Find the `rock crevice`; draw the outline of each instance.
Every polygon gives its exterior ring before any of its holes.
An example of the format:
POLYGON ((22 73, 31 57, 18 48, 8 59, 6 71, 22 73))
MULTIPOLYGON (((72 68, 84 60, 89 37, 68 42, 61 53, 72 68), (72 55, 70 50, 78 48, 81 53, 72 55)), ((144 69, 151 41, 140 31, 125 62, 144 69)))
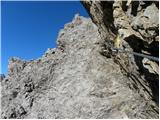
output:
MULTIPOLYGON (((139 71, 140 69, 135 57, 121 54, 116 57, 111 56, 107 58, 103 53, 103 49, 102 48, 106 42, 114 37, 118 29, 117 27, 120 22, 114 20, 115 13, 111 13, 114 11, 113 4, 117 10, 116 4, 121 5, 121 3, 109 2, 90 2, 84 1, 83 3, 91 15, 91 19, 76 15, 71 22, 66 24, 62 30, 60 30, 57 40, 57 48, 51 48, 47 50, 41 58, 30 61, 21 60, 17 58, 10 59, 8 75, 1 80, 2 91, 1 106, 1 118, 27 118, 25 119, 34 118, 71 118, 125 118, 158 118, 158 106, 155 101, 157 98, 153 99, 153 87, 157 91, 156 80, 155 78, 154 80, 155 85, 149 83, 145 75, 141 75, 139 71), (112 17, 108 17, 110 12, 112 17)), ((153 72, 153 76, 148 75, 149 79, 154 78, 157 73, 153 72)), ((130 50, 134 50, 126 40, 126 45, 128 45, 130 50)), ((136 37, 139 35, 137 31, 134 31, 136 37)), ((159 96, 156 93, 154 96, 159 96)), ((128 28, 134 30, 130 27, 128 28)))

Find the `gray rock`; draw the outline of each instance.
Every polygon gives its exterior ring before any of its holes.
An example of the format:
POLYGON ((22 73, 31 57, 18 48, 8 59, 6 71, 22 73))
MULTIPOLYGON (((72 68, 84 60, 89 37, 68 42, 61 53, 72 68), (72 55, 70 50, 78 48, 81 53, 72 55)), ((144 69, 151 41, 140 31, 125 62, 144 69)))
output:
MULTIPOLYGON (((158 40, 159 36, 159 23, 157 22, 158 16, 156 16, 158 13, 158 7, 155 5, 158 5, 158 1, 133 1, 127 0, 129 1, 100 1, 96 2, 88 1, 82 1, 83 6, 84 6, 91 17, 93 22, 97 25, 100 35, 104 42, 102 42, 103 46, 103 50, 102 54, 108 58, 113 58, 116 64, 120 65, 121 71, 124 75, 127 75, 129 79, 133 79, 130 82, 134 79, 137 85, 130 85, 134 88, 139 91, 139 94, 144 96, 144 98, 150 101, 149 106, 153 103, 157 103, 153 106, 158 110, 159 98, 159 92, 158 94, 159 86, 159 79, 157 69, 158 63, 150 61, 150 60, 146 63, 144 63, 143 58, 124 53, 120 54, 113 54, 110 49, 113 44, 115 36, 119 33, 121 36, 123 33, 122 45, 122 49, 133 51, 144 54, 148 54, 152 56, 158 57, 159 55, 157 54, 158 48, 159 44, 158 40), (153 16, 157 20, 153 21, 151 20, 153 16), (146 89, 144 91, 143 87, 146 89), (147 64, 150 63, 150 66, 147 64), (147 90, 147 95, 146 93, 147 90)), ((138 114, 134 117, 146 118, 151 117, 148 113, 144 112, 144 113, 138 112, 138 114)), ((154 114, 158 114, 158 112, 154 114)), ((152 116, 154 118, 156 116, 152 116)))
POLYGON ((140 11, 138 15, 134 17, 131 24, 134 30, 139 31, 141 34, 142 37, 143 35, 144 41, 148 42, 148 44, 151 44, 154 40, 154 38, 158 36, 159 33, 156 31, 158 31, 159 23, 159 11, 155 4, 156 3, 152 3, 152 4, 142 11, 140 11))
POLYGON ((159 11, 155 4, 153 2, 153 4, 147 7, 144 12, 144 16, 145 16, 149 18, 151 23, 153 23, 157 24, 159 21, 159 11))
POLYGON ((132 83, 132 80, 123 74, 119 65, 115 63, 114 59, 110 58, 107 58, 101 54, 100 55, 103 41, 100 36, 98 29, 94 23, 89 18, 85 18, 80 16, 76 16, 71 23, 65 25, 63 30, 60 31, 57 41, 57 48, 47 50, 47 51, 43 57, 36 60, 30 61, 23 61, 16 59, 11 59, 9 63, 9 75, 5 77, 9 80, 7 81, 2 81, 2 107, 1 105, 2 113, 1 112, 2 118, 27 118, 25 119, 34 118, 64 118, 112 118, 159 118, 155 110, 155 103, 149 100, 147 94, 142 95, 137 91, 140 89, 133 89, 139 83, 132 83), (147 111, 151 111, 148 114, 147 111))

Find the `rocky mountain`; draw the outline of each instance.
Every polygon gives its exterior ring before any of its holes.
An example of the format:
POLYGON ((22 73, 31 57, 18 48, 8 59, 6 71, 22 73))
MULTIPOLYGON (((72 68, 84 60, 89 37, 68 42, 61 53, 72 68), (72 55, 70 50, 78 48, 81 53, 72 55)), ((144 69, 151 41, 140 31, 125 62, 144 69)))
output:
MULTIPOLYGON (((92 19, 76 15, 71 22, 65 25, 64 29, 60 30, 57 40, 57 48, 49 48, 42 57, 38 59, 29 61, 22 60, 18 58, 11 58, 9 62, 8 75, 0 81, 2 91, 1 98, 1 118, 51 118, 100 118, 158 118, 159 116, 158 100, 159 96, 158 89, 159 89, 158 80, 159 73, 157 70, 158 63, 150 60, 137 57, 130 54, 118 53, 114 55, 108 51, 107 46, 114 38, 118 31, 123 32, 124 36, 124 44, 127 49, 138 52, 145 52, 153 55, 152 51, 157 51, 155 41, 159 41, 158 39, 159 25, 156 19, 152 20, 157 14, 159 7, 156 2, 146 3, 145 1, 143 4, 131 2, 132 3, 114 2, 113 1, 107 2, 83 1, 82 2, 92 19), (137 8, 132 6, 137 4, 138 6, 137 10, 139 10, 136 15, 133 15, 133 11, 137 8), (148 15, 148 17, 144 17, 144 15, 148 15), (143 63, 147 60, 147 64, 143 63)), ((154 54, 155 57, 158 54, 154 54)))

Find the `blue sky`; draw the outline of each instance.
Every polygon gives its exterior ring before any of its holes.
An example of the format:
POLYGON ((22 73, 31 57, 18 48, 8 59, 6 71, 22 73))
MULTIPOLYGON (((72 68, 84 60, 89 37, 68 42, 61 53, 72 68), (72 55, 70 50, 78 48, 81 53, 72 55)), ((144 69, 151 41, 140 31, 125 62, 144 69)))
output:
POLYGON ((9 58, 14 57, 18 57, 22 59, 29 60, 38 58, 42 56, 47 49, 48 48, 52 48, 56 47, 56 40, 59 30, 63 28, 64 24, 65 24, 71 21, 76 13, 78 13, 83 16, 88 17, 88 15, 81 3, 78 1, 50 1, 46 2, 42 1, 37 2, 31 1, 26 1, 8 2, 6 1, 1 3, 1 14, 2 18, 1 19, 2 29, 1 33, 2 53, 2 67, 1 65, 2 71, 0 72, 6 74, 7 72, 8 62, 9 58))

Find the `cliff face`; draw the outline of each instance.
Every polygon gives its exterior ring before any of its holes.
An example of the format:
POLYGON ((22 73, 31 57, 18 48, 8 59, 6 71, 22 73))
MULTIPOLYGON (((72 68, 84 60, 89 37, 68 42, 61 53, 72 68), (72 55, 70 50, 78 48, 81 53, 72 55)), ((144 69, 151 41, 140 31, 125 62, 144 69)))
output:
MULTIPOLYGON (((148 95, 144 90, 140 85, 146 85, 145 77, 142 83, 140 84, 138 80, 142 80, 142 77, 133 76, 133 79, 124 71, 120 65, 115 62, 115 58, 112 57, 108 58, 103 54, 103 46, 105 42, 98 30, 99 26, 92 23, 91 19, 76 15, 72 22, 65 25, 63 30, 60 31, 57 41, 57 48, 49 49, 46 52, 42 57, 36 60, 26 61, 15 58, 10 59, 8 75, 1 81, 2 90, 1 107, 1 118, 158 118, 158 108, 156 102, 152 100, 152 89, 148 86, 147 88, 148 95)), ((106 34, 110 36, 110 32, 106 31, 106 34)))
POLYGON ((123 35, 122 44, 122 49, 157 57, 159 58, 159 1, 140 1, 142 0, 136 1, 128 0, 126 1, 82 1, 82 3, 91 17, 93 22, 97 25, 100 35, 104 42, 103 48, 102 52, 104 56, 113 58, 116 63, 120 66, 123 73, 127 75, 131 80, 132 78, 133 83, 137 88, 136 89, 140 91, 143 95, 147 96, 147 99, 155 102, 158 107, 159 101, 159 63, 142 57, 134 56, 132 54, 120 53, 116 56, 111 54, 108 49, 108 45, 109 47, 113 41, 115 37, 118 33, 123 35))

